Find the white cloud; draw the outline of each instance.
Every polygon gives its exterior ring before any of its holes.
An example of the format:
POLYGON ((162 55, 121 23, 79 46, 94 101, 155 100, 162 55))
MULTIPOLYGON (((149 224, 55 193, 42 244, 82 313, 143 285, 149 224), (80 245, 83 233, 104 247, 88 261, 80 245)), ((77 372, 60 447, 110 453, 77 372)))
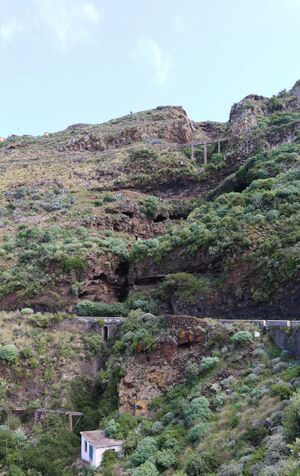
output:
MULTIPOLYGON (((8 43, 14 40, 18 33, 29 34, 35 40, 42 41, 45 37, 57 43, 61 50, 67 50, 81 42, 92 41, 103 15, 102 9, 97 4, 98 0, 27 0, 27 5, 25 9, 22 1, 18 4, 18 0, 16 0, 15 8, 8 8, 6 4, 5 12, 2 9, 0 27, 0 40, 8 43)), ((0 10, 2 5, 0 0, 0 10)))
POLYGON ((63 49, 67 49, 84 40, 91 39, 94 28, 99 25, 101 19, 102 13, 93 2, 84 0, 32 0, 36 8, 36 21, 45 28, 46 32, 56 40, 63 49))
POLYGON ((177 13, 175 16, 173 23, 173 27, 175 31, 175 32, 180 33, 184 32, 186 30, 186 26, 184 21, 182 17, 177 13))
POLYGON ((89 2, 88 2, 84 4, 82 8, 84 16, 94 24, 97 25, 99 24, 101 17, 100 11, 99 10, 93 3, 89 2))
POLYGON ((0 26, 0 39, 5 43, 9 43, 13 41, 17 35, 23 31, 24 31, 24 26, 18 21, 13 19, 8 21, 4 21, 0 26))
POLYGON ((136 46, 133 52, 133 58, 137 61, 141 62, 151 67, 153 74, 153 78, 156 84, 160 86, 164 85, 168 79, 170 69, 171 65, 170 60, 168 55, 164 53, 158 43, 150 39, 145 40, 140 40, 136 46))

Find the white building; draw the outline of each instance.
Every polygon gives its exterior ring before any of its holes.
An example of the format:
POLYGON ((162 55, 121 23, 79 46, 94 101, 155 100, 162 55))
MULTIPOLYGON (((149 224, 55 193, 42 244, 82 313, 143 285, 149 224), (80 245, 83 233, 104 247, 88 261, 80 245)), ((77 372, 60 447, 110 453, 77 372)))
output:
POLYGON ((123 441, 107 438, 104 431, 100 430, 95 431, 89 431, 81 432, 81 459, 86 462, 93 466, 97 467, 101 464, 103 457, 104 452, 107 450, 113 450, 117 452, 121 452, 123 441))

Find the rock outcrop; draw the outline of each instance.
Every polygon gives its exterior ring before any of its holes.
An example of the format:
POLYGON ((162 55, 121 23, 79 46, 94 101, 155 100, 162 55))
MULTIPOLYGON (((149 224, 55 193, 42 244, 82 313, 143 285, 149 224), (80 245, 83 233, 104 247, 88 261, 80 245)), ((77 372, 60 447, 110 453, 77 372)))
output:
POLYGON ((166 337, 152 350, 141 349, 135 356, 129 358, 126 363, 125 374, 119 385, 119 412, 132 412, 138 415, 145 415, 149 412, 148 405, 153 398, 161 395, 174 386, 186 380, 188 363, 199 362, 209 349, 209 342, 213 342, 215 336, 222 332, 222 325, 216 322, 201 320, 188 316, 166 316, 167 332, 166 337))

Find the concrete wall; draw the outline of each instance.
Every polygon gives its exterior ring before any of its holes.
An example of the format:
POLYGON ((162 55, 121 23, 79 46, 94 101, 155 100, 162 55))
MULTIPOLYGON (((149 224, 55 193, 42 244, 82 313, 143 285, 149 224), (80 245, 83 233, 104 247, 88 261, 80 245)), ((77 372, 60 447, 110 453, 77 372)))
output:
POLYGON ((290 354, 300 360, 300 326, 297 328, 288 328, 284 329, 280 328, 273 328, 267 330, 268 334, 272 337, 277 346, 282 350, 287 350, 290 354))

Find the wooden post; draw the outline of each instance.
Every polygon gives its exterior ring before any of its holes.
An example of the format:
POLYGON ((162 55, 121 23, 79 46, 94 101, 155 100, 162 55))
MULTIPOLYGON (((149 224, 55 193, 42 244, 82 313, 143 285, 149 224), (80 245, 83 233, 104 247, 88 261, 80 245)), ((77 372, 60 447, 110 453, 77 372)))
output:
POLYGON ((194 161, 194 146, 195 145, 191 144, 191 160, 194 161))
POLYGON ((68 416, 69 424, 69 428, 72 433, 73 430, 73 422, 72 413, 69 413, 68 416))
POLYGON ((207 143, 205 140, 204 145, 204 165, 207 165, 207 143))
POLYGON ((218 152, 216 153, 220 154, 221 152, 221 144, 219 140, 218 143, 218 152))
POLYGON ((34 425, 36 425, 38 421, 39 417, 38 419, 38 412, 39 411, 35 410, 34 415, 34 425))

